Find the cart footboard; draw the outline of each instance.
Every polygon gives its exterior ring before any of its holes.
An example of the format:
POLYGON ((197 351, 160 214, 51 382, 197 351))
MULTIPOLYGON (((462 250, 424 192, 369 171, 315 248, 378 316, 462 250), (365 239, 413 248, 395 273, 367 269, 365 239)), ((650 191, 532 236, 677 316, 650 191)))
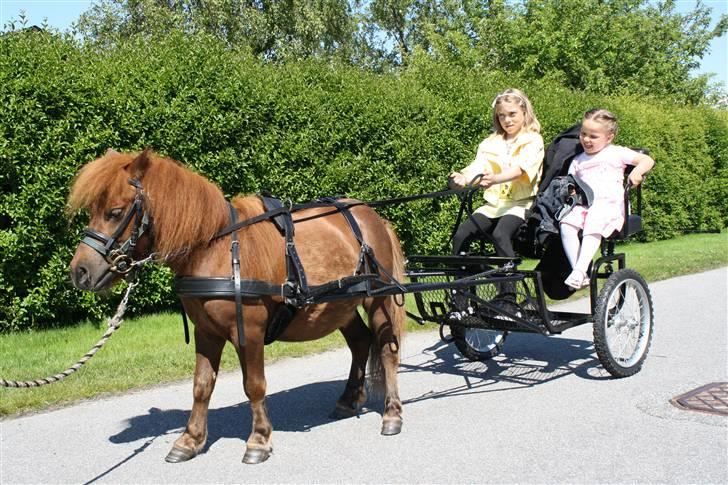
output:
POLYGON ((455 327, 491 329, 505 331, 522 331, 542 333, 546 334, 553 330, 549 328, 550 317, 544 300, 539 274, 532 271, 517 271, 501 267, 474 273, 467 267, 440 267, 432 268, 420 267, 408 269, 407 274, 411 282, 408 289, 414 293, 416 305, 422 320, 455 327))

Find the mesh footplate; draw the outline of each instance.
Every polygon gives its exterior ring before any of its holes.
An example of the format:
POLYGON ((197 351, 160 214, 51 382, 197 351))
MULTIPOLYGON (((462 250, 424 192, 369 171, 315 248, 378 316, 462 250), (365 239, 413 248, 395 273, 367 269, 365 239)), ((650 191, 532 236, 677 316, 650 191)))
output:
POLYGON ((544 311, 544 303, 539 294, 536 274, 532 272, 502 273, 480 277, 441 271, 422 271, 410 273, 410 279, 414 282, 432 284, 435 289, 415 293, 415 298, 419 312, 423 319, 441 324, 478 328, 525 331, 543 332, 544 311))

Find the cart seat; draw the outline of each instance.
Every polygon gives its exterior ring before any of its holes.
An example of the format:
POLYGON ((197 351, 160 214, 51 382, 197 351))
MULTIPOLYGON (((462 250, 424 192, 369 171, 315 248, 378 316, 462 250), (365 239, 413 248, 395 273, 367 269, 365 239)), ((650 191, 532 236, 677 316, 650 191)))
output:
MULTIPOLYGON (((555 300, 562 300, 567 298, 575 292, 563 283, 572 270, 563 249, 560 238, 556 235, 552 235, 546 241, 544 245, 535 255, 540 259, 535 269, 541 273, 545 294, 555 300)), ((641 185, 633 189, 628 187, 628 175, 634 167, 629 164, 625 169, 624 179, 625 183, 624 199, 625 209, 625 221, 623 227, 608 237, 602 240, 602 253, 613 254, 616 242, 625 240, 643 230, 641 214, 642 210, 642 202, 641 185), (631 207, 630 194, 631 190, 635 192, 636 202, 635 207, 631 207)), ((649 155, 646 149, 632 148, 637 152, 649 155)), ((533 227, 538 222, 528 221, 533 227)), ((531 236, 526 241, 534 241, 531 236)))
POLYGON ((641 216, 638 214, 630 214, 625 217, 625 221, 624 225, 620 231, 615 231, 608 239, 614 240, 621 241, 625 240, 634 235, 642 231, 643 229, 641 216))

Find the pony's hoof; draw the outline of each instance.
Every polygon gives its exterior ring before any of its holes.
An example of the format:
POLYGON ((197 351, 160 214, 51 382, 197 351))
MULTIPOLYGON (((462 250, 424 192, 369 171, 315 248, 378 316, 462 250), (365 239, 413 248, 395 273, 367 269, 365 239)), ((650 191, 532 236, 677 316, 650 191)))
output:
POLYGON ((337 404, 333 411, 329 414, 329 418, 338 420, 339 419, 344 419, 352 417, 356 415, 358 411, 354 408, 351 408, 337 404))
POLYGON ((197 455, 194 451, 183 449, 184 448, 173 447, 164 460, 169 463, 178 463, 187 461, 195 457, 197 455))
POLYGON ((251 449, 247 448, 242 461, 246 464, 256 464, 261 463, 267 460, 270 456, 270 451, 262 449, 256 448, 251 449))
POLYGON ((388 420, 383 422, 382 425, 381 434, 387 436, 396 435, 400 433, 402 428, 402 420, 401 419, 397 420, 388 420))

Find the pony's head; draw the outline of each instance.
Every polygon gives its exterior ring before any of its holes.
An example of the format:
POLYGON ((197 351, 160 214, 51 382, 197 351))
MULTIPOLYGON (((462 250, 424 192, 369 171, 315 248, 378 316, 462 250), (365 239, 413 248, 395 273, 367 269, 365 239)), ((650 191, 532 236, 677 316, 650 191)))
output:
POLYGON ((147 210, 142 180, 150 165, 150 152, 146 150, 139 154, 123 154, 110 150, 104 156, 84 166, 75 179, 69 199, 68 209, 72 214, 82 208, 88 210, 90 217, 89 225, 84 231, 84 236, 75 253, 70 266, 72 283, 79 289, 96 291, 106 289, 134 268, 131 263, 151 250, 150 227, 150 217, 147 210))
POLYGON ((120 153, 110 150, 102 157, 89 163, 82 168, 74 181, 69 199, 68 209, 72 214, 81 209, 86 209, 90 216, 89 224, 71 262, 71 279, 78 289, 97 291, 110 287, 130 270, 134 262, 154 253, 156 259, 163 260, 173 267, 195 262, 190 253, 212 241, 216 233, 229 222, 229 211, 227 203, 220 189, 205 178, 171 159, 162 157, 147 149, 140 153, 120 153))

